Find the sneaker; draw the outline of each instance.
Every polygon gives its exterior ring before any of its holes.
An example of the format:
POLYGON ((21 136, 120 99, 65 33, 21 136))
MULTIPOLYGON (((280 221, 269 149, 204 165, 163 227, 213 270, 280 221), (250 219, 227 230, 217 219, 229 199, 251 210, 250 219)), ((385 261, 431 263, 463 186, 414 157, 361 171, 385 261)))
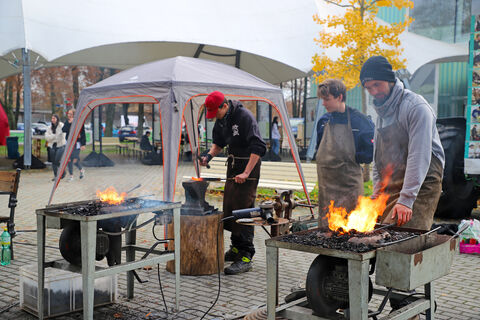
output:
POLYGON ((79 178, 82 179, 85 175, 85 171, 83 168, 80 170, 80 174, 79 178))
POLYGON ((252 260, 246 257, 244 255, 241 259, 233 263, 228 267, 224 269, 225 275, 233 275, 250 271, 251 270, 253 266, 251 261, 252 260))
POLYGON ((70 175, 69 180, 69 181, 73 181, 74 179, 73 175, 70 175))
POLYGON ((240 259, 241 257, 237 248, 232 246, 225 254, 224 259, 226 261, 236 261, 240 259))

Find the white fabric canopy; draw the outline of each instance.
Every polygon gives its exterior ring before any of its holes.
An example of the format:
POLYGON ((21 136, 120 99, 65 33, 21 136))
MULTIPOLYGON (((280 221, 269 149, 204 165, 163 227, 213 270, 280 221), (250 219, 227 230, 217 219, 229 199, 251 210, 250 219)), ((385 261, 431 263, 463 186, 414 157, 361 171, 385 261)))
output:
MULTIPOLYGON (((83 1, 67 0, 0 0, 0 54, 4 59, 0 60, 0 78, 20 72, 22 68, 16 68, 10 64, 15 62, 14 56, 21 57, 19 49, 25 48, 36 53, 32 55, 32 62, 40 55, 35 65, 94 65, 124 69, 147 62, 181 55, 214 60, 238 67, 270 83, 276 83, 304 76, 311 68, 311 57, 320 50, 313 41, 320 28, 312 19, 313 14, 318 13, 320 17, 342 13, 343 8, 328 4, 322 0, 255 0, 233 1, 206 0, 202 1, 186 0, 167 1, 149 0, 128 1, 124 0, 83 1)), ((412 74, 421 66, 430 62, 466 59, 468 52, 467 44, 449 44, 406 32, 401 37, 408 70, 412 74)), ((327 52, 334 57, 338 52, 333 51, 327 52)))

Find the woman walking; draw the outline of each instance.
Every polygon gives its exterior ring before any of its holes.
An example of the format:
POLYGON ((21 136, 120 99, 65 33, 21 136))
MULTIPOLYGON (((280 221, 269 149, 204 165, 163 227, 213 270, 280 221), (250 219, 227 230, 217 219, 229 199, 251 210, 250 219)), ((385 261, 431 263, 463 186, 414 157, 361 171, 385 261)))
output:
MULTIPOLYGON (((77 140, 74 148, 71 155, 70 160, 68 163, 68 170, 70 175, 69 180, 72 181, 73 179, 73 164, 79 169, 80 173, 79 178, 82 179, 85 175, 85 171, 82 166, 80 162, 80 151, 85 149, 86 142, 86 138, 84 126, 82 126, 81 131, 77 140)), ((68 139, 71 127, 74 117, 74 109, 67 110, 67 120, 64 126, 62 131, 66 133, 66 139, 68 139)))
MULTIPOLYGON (((47 130, 45 134, 45 138, 48 143, 50 147, 50 158, 52 163, 52 167, 54 175, 53 182, 57 175, 58 168, 64 151, 66 142, 65 133, 62 131, 63 127, 63 123, 59 121, 58 115, 54 114, 51 119, 51 126, 47 130)), ((65 174, 61 177, 63 178, 65 174)))

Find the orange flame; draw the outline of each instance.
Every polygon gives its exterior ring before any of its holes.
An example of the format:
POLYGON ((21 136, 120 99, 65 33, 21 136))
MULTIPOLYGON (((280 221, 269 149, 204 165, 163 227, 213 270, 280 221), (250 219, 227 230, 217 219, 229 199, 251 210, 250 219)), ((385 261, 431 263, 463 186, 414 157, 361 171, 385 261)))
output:
POLYGON ((192 180, 197 181, 203 181, 203 178, 201 178, 191 177, 192 180))
POLYGON ((103 191, 97 190, 96 194, 99 199, 103 202, 107 202, 109 204, 119 204, 123 202, 126 195, 125 191, 120 194, 118 194, 114 187, 109 187, 103 191))
POLYGON ((380 193, 375 199, 368 197, 360 196, 358 199, 356 208, 349 213, 342 207, 335 207, 333 199, 329 204, 329 211, 326 215, 330 229, 339 232, 340 234, 354 230, 361 232, 368 232, 374 230, 375 225, 378 217, 382 215, 386 207, 386 203, 390 195, 383 193, 390 181, 391 176, 393 172, 393 166, 388 164, 382 172, 384 178, 381 182, 380 193))
POLYGON ((373 199, 369 197, 360 196, 356 208, 348 214, 344 207, 334 207, 334 201, 332 200, 329 207, 329 211, 326 216, 328 218, 329 228, 334 231, 342 233, 348 232, 354 230, 361 232, 373 231, 378 217, 382 215, 386 207, 386 203, 389 197, 387 194, 380 194, 377 198, 373 199))

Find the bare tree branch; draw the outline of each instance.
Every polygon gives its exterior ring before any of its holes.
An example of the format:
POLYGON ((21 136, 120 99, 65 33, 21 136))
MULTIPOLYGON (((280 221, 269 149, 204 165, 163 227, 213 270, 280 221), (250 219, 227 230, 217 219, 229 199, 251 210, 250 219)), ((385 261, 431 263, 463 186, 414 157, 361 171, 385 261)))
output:
POLYGON ((324 0, 325 2, 341 7, 352 7, 353 9, 353 5, 343 5, 330 0, 324 0))

